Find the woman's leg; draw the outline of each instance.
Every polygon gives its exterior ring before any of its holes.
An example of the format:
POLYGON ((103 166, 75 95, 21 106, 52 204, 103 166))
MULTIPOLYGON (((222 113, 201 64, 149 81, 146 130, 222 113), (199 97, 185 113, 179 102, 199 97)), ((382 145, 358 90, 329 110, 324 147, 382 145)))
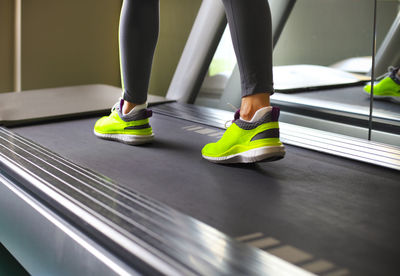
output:
POLYGON ((146 103, 153 57, 158 38, 159 28, 159 0, 124 0, 121 13, 119 34, 120 56, 121 74, 123 90, 123 97, 125 101, 123 109, 125 115, 136 105, 146 103))
POLYGON ((95 135, 103 139, 114 140, 125 143, 135 145, 147 143, 153 140, 154 136, 150 124, 149 119, 152 113, 146 109, 147 94, 153 57, 158 37, 159 27, 159 0, 124 0, 121 13, 119 38, 120 46, 120 58, 123 93, 123 100, 114 106, 110 115, 101 118, 95 123, 94 130, 95 135))
POLYGON ((272 28, 270 8, 267 0, 223 0, 231 33, 233 43, 237 59, 241 77, 242 92, 241 117, 246 120, 250 120, 258 109, 265 107, 270 105, 269 97, 273 92, 272 63, 272 28))
POLYGON ((274 161, 283 158, 285 154, 285 149, 279 138, 279 109, 275 107, 270 107, 269 97, 273 92, 272 65, 272 46, 271 15, 267 0, 223 0, 241 75, 242 91, 242 100, 240 114, 236 113, 234 121, 218 142, 207 144, 202 151, 203 157, 211 162, 222 163, 250 163, 263 160, 274 161))

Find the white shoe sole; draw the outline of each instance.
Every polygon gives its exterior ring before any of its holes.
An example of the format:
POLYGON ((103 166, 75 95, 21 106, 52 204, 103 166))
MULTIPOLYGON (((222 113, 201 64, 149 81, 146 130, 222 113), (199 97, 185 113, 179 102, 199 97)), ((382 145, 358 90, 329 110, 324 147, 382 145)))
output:
POLYGON ((94 130, 94 134, 98 137, 103 139, 116 141, 131 145, 138 145, 148 143, 154 140, 154 134, 148 135, 137 135, 117 134, 102 134, 95 131, 94 130))
POLYGON ((282 159, 285 155, 285 148, 282 144, 282 146, 269 146, 253 149, 240 153, 228 156, 220 157, 211 157, 202 155, 205 159, 214 163, 252 163, 262 161, 268 162, 270 161, 274 161, 282 159))
POLYGON ((400 103, 400 97, 390 96, 380 96, 374 95, 373 98, 379 100, 383 100, 390 101, 394 103, 400 103))

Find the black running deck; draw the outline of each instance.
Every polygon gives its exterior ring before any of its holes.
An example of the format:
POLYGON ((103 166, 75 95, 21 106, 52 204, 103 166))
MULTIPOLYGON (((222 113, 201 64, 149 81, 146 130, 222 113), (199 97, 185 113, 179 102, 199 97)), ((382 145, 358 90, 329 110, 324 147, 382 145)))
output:
POLYGON ((202 146, 217 139, 222 130, 207 126, 158 114, 151 121, 156 137, 154 144, 136 147, 98 139, 93 135, 92 130, 96 118, 69 121, 16 128, 12 130, 81 165, 99 172, 124 185, 181 211, 212 226, 233 237, 255 234, 253 240, 270 241, 263 248, 279 256, 289 258, 292 253, 298 251, 292 262, 300 266, 324 261, 333 265, 318 274, 327 275, 331 272, 342 271, 350 275, 398 275, 397 257, 400 253, 400 242, 398 238, 400 227, 398 216, 400 209, 400 177, 397 171, 378 167, 288 146, 286 158, 278 162, 247 165, 216 165, 203 160, 200 153, 202 146))

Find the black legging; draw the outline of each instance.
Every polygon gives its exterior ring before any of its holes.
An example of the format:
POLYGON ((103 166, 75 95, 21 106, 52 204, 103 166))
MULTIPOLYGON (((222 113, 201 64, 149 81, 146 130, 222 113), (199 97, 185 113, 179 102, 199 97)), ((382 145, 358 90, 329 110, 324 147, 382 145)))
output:
MULTIPOLYGON (((240 71, 242 88, 242 97, 264 92, 273 93, 272 65, 272 37, 270 8, 267 0, 222 0, 224 5, 231 33, 233 43, 240 71)), ((146 102, 153 56, 157 42, 159 30, 159 0, 124 0, 121 13, 120 24, 120 57, 122 81, 124 93, 124 99, 135 104, 141 104, 146 102)))

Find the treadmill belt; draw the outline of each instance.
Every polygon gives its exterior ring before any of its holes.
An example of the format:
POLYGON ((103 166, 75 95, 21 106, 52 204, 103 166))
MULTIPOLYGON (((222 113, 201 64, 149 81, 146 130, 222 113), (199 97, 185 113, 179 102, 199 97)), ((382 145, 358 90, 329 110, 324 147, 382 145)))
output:
POLYGON ((323 154, 286 145, 287 156, 279 162, 242 165, 216 165, 202 159, 200 150, 206 143, 216 141, 221 133, 220 129, 162 115, 156 113, 151 121, 156 137, 152 145, 130 146, 115 142, 98 139, 91 132, 97 118, 84 119, 15 128, 13 130, 76 163, 105 175, 119 183, 157 200, 210 225, 233 237, 259 233, 254 236, 272 237, 279 245, 264 245, 272 252, 281 248, 295 248, 307 253, 293 262, 300 266, 310 261, 326 261, 333 264, 335 268, 342 268, 350 275, 397 275, 397 257, 400 253, 400 242, 398 238, 400 227, 398 216, 400 209, 400 188, 399 173, 396 171, 323 154))

